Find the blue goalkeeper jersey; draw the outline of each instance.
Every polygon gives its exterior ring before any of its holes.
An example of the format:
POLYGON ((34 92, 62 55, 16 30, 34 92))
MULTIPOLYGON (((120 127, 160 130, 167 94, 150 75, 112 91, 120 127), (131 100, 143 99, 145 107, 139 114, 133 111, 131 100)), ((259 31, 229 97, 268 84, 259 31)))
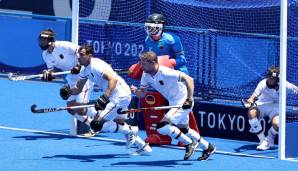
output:
POLYGON ((176 64, 175 69, 178 70, 179 70, 187 74, 189 74, 188 70, 186 66, 186 61, 183 48, 179 37, 173 34, 167 33, 163 33, 161 38, 159 41, 155 41, 149 36, 146 37, 145 42, 145 50, 155 52, 158 56, 167 55, 176 60, 176 64))

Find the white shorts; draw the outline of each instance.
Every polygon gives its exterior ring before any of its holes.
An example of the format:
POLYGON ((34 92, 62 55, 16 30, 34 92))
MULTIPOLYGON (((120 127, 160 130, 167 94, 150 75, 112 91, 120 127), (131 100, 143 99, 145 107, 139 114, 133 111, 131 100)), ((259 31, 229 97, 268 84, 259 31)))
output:
POLYGON ((118 98, 120 99, 115 100, 111 100, 107 105, 105 109, 101 111, 98 111, 99 113, 100 118, 111 121, 117 118, 121 119, 125 119, 127 118, 127 114, 118 114, 117 110, 120 108, 123 110, 127 110, 128 107, 131 101, 131 97, 129 94, 129 96, 118 98))
MULTIPOLYGON (((179 125, 188 125, 189 123, 189 113, 192 112, 192 109, 194 105, 194 103, 193 102, 192 108, 184 110, 185 109, 179 108, 173 108, 168 111, 165 116, 166 118, 170 120, 172 124, 179 125)), ((170 102, 170 105, 182 105, 184 103, 185 99, 180 99, 180 100, 175 102, 173 101, 170 102)))
POLYGON ((279 108, 277 103, 269 103, 271 104, 266 104, 258 105, 257 107, 260 111, 260 118, 264 118, 266 116, 270 118, 270 122, 274 116, 278 115, 278 112, 279 108))
POLYGON ((172 124, 179 125, 188 125, 189 123, 189 113, 193 110, 191 109, 183 110, 182 108, 176 109, 178 108, 174 108, 172 109, 171 109, 167 112, 165 117, 169 119, 170 120, 172 124))

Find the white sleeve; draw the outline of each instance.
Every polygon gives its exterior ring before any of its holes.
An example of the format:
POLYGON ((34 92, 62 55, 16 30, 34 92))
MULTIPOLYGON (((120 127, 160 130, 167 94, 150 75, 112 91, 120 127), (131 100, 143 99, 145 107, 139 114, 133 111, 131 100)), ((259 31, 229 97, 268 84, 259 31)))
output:
POLYGON ((265 79, 261 81, 257 86, 254 92, 254 95, 258 97, 262 94, 263 91, 266 87, 266 80, 265 79))
POLYGON ((286 88, 292 92, 296 94, 298 94, 298 87, 295 85, 287 81, 286 84, 286 88))
POLYGON ((168 80, 169 78, 169 82, 174 83, 172 82, 177 82, 181 80, 180 75, 181 77, 181 71, 175 70, 168 68, 168 71, 163 74, 165 75, 168 80))
POLYGON ((141 78, 141 80, 140 87, 147 88, 150 86, 148 80, 147 79, 147 75, 144 71, 141 78))
POLYGON ((88 74, 85 68, 81 70, 79 74, 79 78, 82 79, 84 79, 88 78, 88 74))
POLYGON ((47 58, 46 59, 46 54, 44 51, 42 54, 43 59, 46 64, 48 70, 53 70, 55 67, 55 62, 50 60, 47 58))
POLYGON ((77 55, 77 50, 78 52, 79 46, 78 45, 71 43, 70 44, 70 48, 69 48, 71 56, 72 55, 74 54, 77 55))

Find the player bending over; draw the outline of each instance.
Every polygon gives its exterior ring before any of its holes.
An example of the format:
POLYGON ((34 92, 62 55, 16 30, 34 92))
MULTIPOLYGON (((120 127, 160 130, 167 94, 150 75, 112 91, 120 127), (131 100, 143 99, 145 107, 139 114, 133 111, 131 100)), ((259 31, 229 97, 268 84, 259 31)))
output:
POLYGON ((126 110, 131 100, 131 92, 129 87, 123 79, 118 75, 113 70, 107 63, 102 60, 97 58, 93 58, 93 48, 88 45, 83 45, 78 49, 79 57, 79 63, 84 66, 79 74, 80 77, 75 87, 71 88, 68 86, 64 87, 61 91, 61 96, 66 99, 72 95, 78 94, 82 92, 84 86, 88 80, 98 85, 100 89, 104 92, 97 100, 95 104, 95 108, 98 112, 93 120, 89 117, 87 115, 83 116, 84 118, 83 122, 89 125, 95 131, 116 133, 117 132, 123 133, 127 139, 127 146, 129 147, 134 144, 138 147, 136 154, 149 153, 153 150, 148 146, 150 145, 146 143, 136 134, 138 130, 133 130, 132 127, 125 123, 125 120, 127 116, 126 114, 118 114, 117 111, 120 108, 126 110))
MULTIPOLYGON (((77 74, 80 72, 81 67, 78 62, 78 58, 77 51, 79 46, 73 43, 66 41, 56 41, 56 33, 51 29, 44 29, 39 35, 39 47, 43 50, 42 55, 43 59, 46 63, 47 69, 43 71, 43 75, 42 79, 45 81, 52 81, 54 78, 52 74, 54 72, 55 68, 59 69, 63 71, 67 71, 71 70, 72 74, 68 74, 66 77, 67 82, 70 87, 74 87, 79 77, 77 74)), ((88 82, 84 86, 82 92, 76 95, 73 95, 67 99, 67 106, 71 106, 83 104, 89 102, 90 93, 94 83, 88 82)), ((81 120, 81 115, 85 115, 86 113, 91 116, 93 116, 97 113, 94 108, 87 108, 89 109, 72 110, 68 110, 69 113, 79 120, 81 120)), ((74 128, 71 128, 72 131, 71 134, 77 134, 74 128)), ((89 131, 90 135, 86 134, 87 136, 92 136, 92 132, 89 131)))
MULTIPOLYGON (((250 106, 248 111, 249 123, 251 127, 250 132, 256 133, 260 141, 259 145, 257 146, 257 150, 267 150, 273 148, 275 136, 278 134, 279 122, 279 112, 278 114, 279 106, 279 68, 275 67, 271 67, 268 69, 267 78, 260 81, 255 90, 251 96, 247 101, 248 106, 250 106), (269 117, 272 126, 268 131, 266 138, 265 136, 259 119, 265 117, 265 116, 269 117)), ((298 92, 298 87, 286 81, 286 89, 291 91, 297 94, 298 92)))
POLYGON ((215 152, 215 147, 202 138, 199 133, 192 129, 188 127, 189 119, 189 114, 193 107, 193 96, 194 86, 193 79, 184 73, 180 71, 174 70, 170 68, 161 66, 158 63, 157 55, 153 51, 141 53, 140 62, 144 71, 141 80, 141 85, 139 90, 135 86, 131 86, 131 90, 140 98, 144 96, 145 89, 150 86, 157 90, 159 92, 169 101, 169 105, 181 105, 183 108, 174 108, 169 110, 161 121, 161 122, 157 124, 157 130, 160 134, 169 136, 173 138, 177 139, 182 142, 186 145, 186 150, 184 160, 188 160, 193 154, 196 148, 199 144, 202 146, 203 150, 202 156, 197 159, 200 160, 207 160, 211 154, 215 152))

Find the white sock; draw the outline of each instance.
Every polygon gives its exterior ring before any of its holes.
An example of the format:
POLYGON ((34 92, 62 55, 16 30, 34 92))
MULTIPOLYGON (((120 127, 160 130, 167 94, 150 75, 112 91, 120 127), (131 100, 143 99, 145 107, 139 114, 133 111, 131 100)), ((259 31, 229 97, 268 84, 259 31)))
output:
POLYGON ((164 126, 163 127, 158 129, 157 131, 161 134, 163 135, 167 135, 174 139, 176 139, 187 145, 191 143, 192 143, 192 139, 190 138, 180 131, 180 129, 175 126, 173 126, 168 124, 164 126))
POLYGON ((201 137, 200 141, 198 142, 201 144, 199 144, 201 148, 205 150, 208 149, 209 143, 210 142, 208 142, 203 138, 201 137))
POLYGON ((194 130, 190 128, 189 128, 187 133, 186 134, 187 136, 196 141, 199 141, 201 137, 199 133, 194 130))
POLYGON ((142 138, 137 135, 136 134, 136 139, 135 144, 136 144, 138 148, 142 148, 146 143, 145 142, 142 138))
POLYGON ((91 107, 87 108, 87 113, 86 114, 92 118, 94 118, 94 117, 97 113, 97 112, 94 107, 91 107))
POLYGON ((268 141, 270 144, 274 144, 274 141, 275 137, 278 133, 272 126, 271 127, 268 131, 268 133, 267 137, 268 141))
POLYGON ((75 114, 74 117, 78 119, 80 121, 88 125, 89 127, 92 120, 88 115, 81 115, 75 114))
POLYGON ((262 133, 257 134, 258 140, 259 138, 260 143, 262 143, 262 142, 265 138, 264 132, 260 132, 262 133))
POLYGON ((198 141, 200 146, 201 147, 203 147, 201 148, 205 150, 207 149, 209 144, 206 140, 202 138, 198 132, 190 128, 189 128, 187 133, 186 135, 195 141, 198 141))
POLYGON ((124 125, 118 124, 118 131, 116 131, 124 134, 127 134, 131 132, 130 126, 126 123, 122 124, 124 125))
POLYGON ((104 123, 101 130, 103 132, 108 132, 113 133, 114 131, 114 133, 118 131, 119 127, 118 128, 118 124, 113 121, 108 121, 104 122, 104 123))
POLYGON ((262 127, 260 122, 257 118, 253 118, 248 120, 251 127, 250 132, 255 133, 256 133, 258 138, 260 142, 261 143, 265 138, 264 131, 262 131, 262 127))

